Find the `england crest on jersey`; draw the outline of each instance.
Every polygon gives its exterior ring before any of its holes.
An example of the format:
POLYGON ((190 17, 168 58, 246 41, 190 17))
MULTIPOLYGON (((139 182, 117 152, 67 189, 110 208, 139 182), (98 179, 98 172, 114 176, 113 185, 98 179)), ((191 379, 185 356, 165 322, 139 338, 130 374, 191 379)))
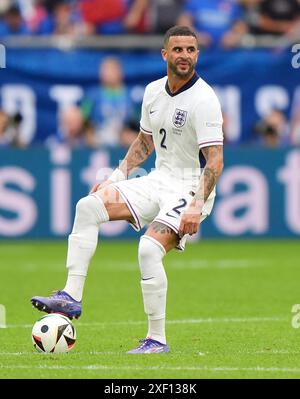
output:
POLYGON ((187 111, 179 110, 181 109, 176 108, 173 117, 173 124, 178 128, 183 127, 186 122, 187 116, 187 111))

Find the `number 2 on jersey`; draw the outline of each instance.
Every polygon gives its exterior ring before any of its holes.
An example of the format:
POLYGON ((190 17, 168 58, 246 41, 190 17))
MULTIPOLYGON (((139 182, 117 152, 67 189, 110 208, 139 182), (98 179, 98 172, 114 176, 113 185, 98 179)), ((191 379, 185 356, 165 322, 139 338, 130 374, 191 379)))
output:
POLYGON ((160 144, 161 146, 161 148, 167 149, 167 147, 165 143, 166 138, 166 134, 167 134, 166 130, 162 128, 162 130, 161 128, 159 132, 162 136, 162 139, 160 144))

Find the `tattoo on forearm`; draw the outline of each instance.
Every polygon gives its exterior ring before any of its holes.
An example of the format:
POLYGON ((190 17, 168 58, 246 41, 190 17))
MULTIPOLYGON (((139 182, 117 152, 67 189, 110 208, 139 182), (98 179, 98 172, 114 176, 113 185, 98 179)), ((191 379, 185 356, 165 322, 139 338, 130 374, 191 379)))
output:
POLYGON ((202 152, 207 162, 207 164, 200 179, 200 183, 199 188, 196 193, 194 197, 196 201, 199 200, 205 202, 209 196, 216 184, 219 176, 221 172, 220 166, 223 162, 223 150, 222 146, 213 146, 202 149, 202 152))
POLYGON ((144 154, 148 156, 150 154, 150 150, 149 145, 142 137, 141 144, 141 149, 144 154))
POLYGON ((134 153, 134 160, 137 160, 138 162, 142 162, 146 159, 145 158, 141 151, 139 150, 135 150, 134 153))
POLYGON ((130 174, 133 169, 139 166, 149 157, 153 150, 154 146, 152 136, 147 137, 146 138, 144 134, 140 133, 137 138, 132 144, 127 153, 120 167, 126 167, 127 171, 127 175, 130 174))
POLYGON ((141 142, 137 143, 137 147, 134 152, 135 159, 139 161, 137 162, 142 162, 147 159, 150 153, 150 151, 148 143, 141 137, 140 141, 141 142))
POLYGON ((217 175, 216 171, 211 168, 207 167, 208 168, 205 168, 203 173, 204 175, 204 200, 206 201, 209 195, 212 191, 214 187, 216 184, 218 176, 217 175))

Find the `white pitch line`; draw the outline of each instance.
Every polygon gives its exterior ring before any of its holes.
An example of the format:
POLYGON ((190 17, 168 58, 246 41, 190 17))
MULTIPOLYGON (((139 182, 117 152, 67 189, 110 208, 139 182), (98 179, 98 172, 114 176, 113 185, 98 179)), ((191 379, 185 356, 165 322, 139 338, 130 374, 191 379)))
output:
POLYGON ((270 266, 274 263, 268 259, 252 259, 242 258, 240 259, 215 259, 217 260, 209 259, 197 259, 191 260, 184 262, 176 260, 170 262, 167 266, 167 268, 186 269, 186 268, 191 269, 197 269, 212 268, 223 269, 240 268, 261 267, 265 267, 270 266))
POLYGON ((8 324, 6 330, 10 328, 32 328, 33 326, 33 324, 8 324))
POLYGON ((34 355, 38 354, 37 355, 40 353, 24 352, 0 352, 0 356, 15 356, 30 355, 34 354, 34 355))
POLYGON ((255 354, 264 354, 281 355, 299 355, 300 353, 299 351, 294 351, 286 350, 282 349, 284 350, 263 350, 252 352, 255 354))
MULTIPOLYGON (((56 354, 50 353, 41 353, 36 351, 34 352, 25 351, 23 352, 0 352, 0 356, 13 356, 11 357, 18 356, 31 356, 29 355, 36 356, 56 356, 56 354)), ((72 357, 75 356, 80 356, 84 355, 95 356, 105 355, 105 356, 109 355, 109 356, 113 355, 118 356, 122 356, 127 353, 121 352, 105 351, 101 352, 95 351, 87 352, 83 352, 79 351, 81 352, 72 352, 72 357)), ((176 352, 176 354, 182 353, 180 352, 176 352)), ((69 356, 69 353, 66 354, 69 356)))
POLYGON ((163 371, 167 370, 174 371, 197 371, 220 372, 237 372, 241 371, 260 372, 277 372, 300 373, 300 368, 270 367, 263 367, 259 366, 253 367, 230 367, 222 366, 218 367, 200 366, 169 366, 165 365, 157 366, 144 367, 134 366, 114 366, 100 365, 96 364, 94 365, 78 366, 44 365, 29 366, 25 365, 0 365, 0 369, 26 369, 33 370, 31 369, 46 370, 85 370, 89 371, 106 370, 122 370, 145 371, 156 371, 154 370, 163 371))
MULTIPOLYGON (((248 351, 237 351, 236 353, 232 352, 231 354, 244 355, 259 355, 257 354, 266 355, 266 354, 273 355, 299 355, 300 353, 299 351, 293 351, 282 349, 283 350, 270 350, 248 351)), ((85 352, 79 351, 81 352, 72 352, 72 356, 80 356, 84 355, 93 356, 123 356, 127 354, 125 352, 101 351, 103 352, 97 351, 85 352)), ((47 354, 48 353, 43 354, 36 352, 32 352, 26 351, 28 352, 0 352, 0 356, 13 356, 11 357, 20 356, 39 356, 44 355, 57 356, 51 353, 47 354)), ((210 354, 207 352, 200 352, 196 353, 192 353, 200 356, 205 356, 210 354)), ((176 351, 176 355, 183 354, 183 352, 176 351)))
MULTIPOLYGON (((168 324, 191 324, 214 323, 233 323, 256 322, 280 322, 284 321, 288 322, 290 320, 285 317, 225 317, 223 318, 209 318, 189 319, 169 320, 165 322, 168 324)), ((142 321, 127 321, 105 322, 74 322, 74 326, 91 327, 100 327, 130 325, 144 325, 146 322, 146 320, 142 321)), ((32 328, 32 324, 8 324, 6 328, 32 328)))
MULTIPOLYGON (((187 260, 183 262, 177 259, 171 260, 166 262, 166 269, 178 269, 176 270, 185 269, 190 269, 239 269, 260 267, 269 267, 274 264, 273 260, 260 258, 256 259, 243 258, 237 259, 228 258, 220 259, 213 259, 204 258, 200 259, 187 260)), ((102 270, 120 270, 126 272, 139 271, 137 260, 131 261, 111 261, 107 264, 101 266, 102 270)), ((21 266, 23 271, 31 273, 40 270, 40 264, 36 263, 24 263, 19 265, 21 266)), ((64 265, 52 262, 51 267, 51 272, 64 271, 64 265)))
POLYGON ((236 323, 245 322, 251 322, 272 321, 284 321, 284 320, 288 321, 289 320, 285 317, 243 317, 245 318, 239 317, 226 317, 222 318, 203 318, 197 319, 175 320, 171 320, 166 322, 169 324, 190 324, 211 323, 233 323, 238 322, 236 323))

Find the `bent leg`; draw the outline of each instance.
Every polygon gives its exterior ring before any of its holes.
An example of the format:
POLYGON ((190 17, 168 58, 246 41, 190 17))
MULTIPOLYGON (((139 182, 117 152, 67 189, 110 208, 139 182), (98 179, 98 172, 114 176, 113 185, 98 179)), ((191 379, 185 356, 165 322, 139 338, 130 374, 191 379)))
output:
POLYGON ((105 207, 108 214, 109 220, 112 221, 121 220, 134 221, 130 210, 117 189, 110 185, 99 190, 93 194, 95 197, 100 198, 103 202, 105 207))
POLYGON ((141 274, 141 286, 145 312, 148 317, 148 330, 147 337, 151 338, 166 345, 165 325, 167 288, 167 278, 162 261, 163 258, 168 251, 177 246, 178 242, 178 237, 176 233, 167 226, 158 222, 153 222, 150 226, 145 234, 140 238, 139 253, 139 262, 141 274))
POLYGON ((68 278, 64 290, 66 292, 77 301, 81 301, 85 281, 90 261, 97 247, 99 230, 100 225, 110 220, 131 220, 131 213, 117 191, 111 186, 106 186, 105 188, 85 197, 80 199, 76 206, 76 210, 73 228, 68 240, 67 266, 68 270, 68 278))

